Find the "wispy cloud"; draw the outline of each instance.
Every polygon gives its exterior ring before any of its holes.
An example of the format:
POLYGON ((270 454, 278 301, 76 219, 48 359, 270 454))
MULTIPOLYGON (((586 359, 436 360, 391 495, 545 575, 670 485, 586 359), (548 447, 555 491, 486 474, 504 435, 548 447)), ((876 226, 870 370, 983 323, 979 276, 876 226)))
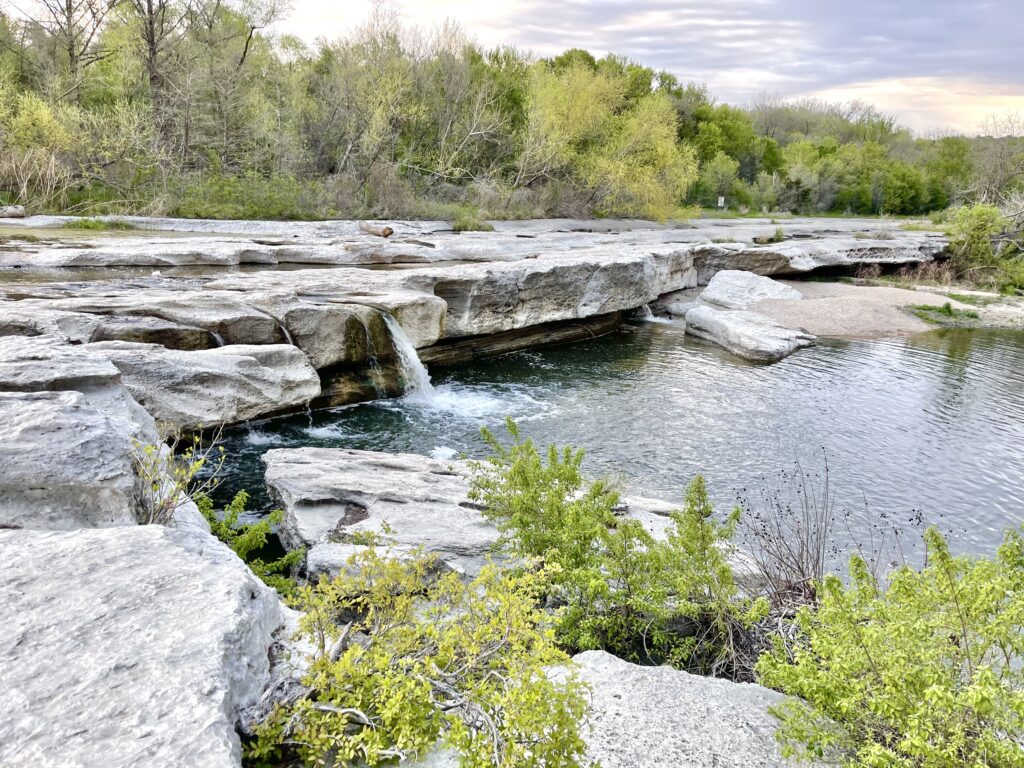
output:
MULTIPOLYGON (((599 0, 456 2, 449 0, 417 0, 397 4, 407 22, 431 26, 452 17, 484 45, 510 44, 547 56, 575 46, 600 54, 612 51, 674 73, 683 79, 703 81, 724 100, 742 104, 763 90, 787 97, 806 95, 871 99, 920 131, 946 127, 970 131, 987 112, 1024 109, 1024 3, 1020 0, 857 0, 716 0, 599 0)), ((369 12, 370 2, 352 2, 332 8, 316 0, 294 0, 292 14, 281 28, 309 39, 341 35, 369 12)))

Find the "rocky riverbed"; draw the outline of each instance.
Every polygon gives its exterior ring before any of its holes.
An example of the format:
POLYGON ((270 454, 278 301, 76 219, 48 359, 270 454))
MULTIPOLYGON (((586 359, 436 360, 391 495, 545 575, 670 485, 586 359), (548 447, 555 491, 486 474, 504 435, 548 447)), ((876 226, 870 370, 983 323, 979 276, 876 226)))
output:
MULTIPOLYGON (((275 596, 182 505, 169 526, 144 525, 153 494, 139 475, 138 446, 159 443, 169 430, 197 430, 284 412, 392 395, 414 386, 424 361, 455 359, 594 335, 651 304, 683 319, 692 332, 753 360, 773 361, 814 341, 803 322, 776 322, 772 302, 809 303, 797 287, 767 279, 867 264, 892 266, 932 260, 945 248, 942 237, 887 225, 886 238, 865 238, 879 223, 837 219, 785 221, 782 242, 757 245, 777 224, 758 220, 708 220, 677 227, 618 221, 499 222, 494 233, 455 234, 442 222, 397 222, 390 240, 364 235, 356 222, 292 223, 131 220, 137 230, 97 234, 58 229, 66 219, 30 217, 5 223, 0 253, 0 544, 4 617, 0 638, 0 757, 2 765, 238 765, 240 752, 235 723, 271 680, 268 650, 282 634, 285 614, 275 596), (163 273, 189 266, 186 276, 163 273)), ((458 571, 473 572, 495 535, 465 495, 465 475, 456 465, 416 457, 300 449, 267 453, 267 484, 288 512, 281 539, 290 546, 308 546, 310 571, 331 573, 340 566, 341 532, 372 529, 387 518, 397 547, 427 545, 458 571)), ((587 744, 604 765, 649 765, 781 766, 771 735, 768 692, 585 655, 579 663, 594 686, 594 723, 587 744)), ((633 499, 622 510, 657 531, 669 507, 663 502, 633 499)))

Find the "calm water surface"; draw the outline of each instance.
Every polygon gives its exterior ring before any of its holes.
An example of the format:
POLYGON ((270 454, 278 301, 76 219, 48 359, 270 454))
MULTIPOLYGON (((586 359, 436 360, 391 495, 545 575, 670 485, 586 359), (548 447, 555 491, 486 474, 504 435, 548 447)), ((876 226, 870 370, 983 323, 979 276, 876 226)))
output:
MULTIPOLYGON (((1024 508, 1024 333, 993 331, 936 331, 900 340, 820 343, 770 367, 748 364, 715 347, 685 336, 676 325, 649 323, 586 343, 549 348, 431 372, 438 389, 433 398, 378 402, 262 422, 234 430, 226 437, 231 463, 227 486, 262 489, 261 454, 270 448, 315 445, 450 456, 486 454, 479 427, 499 428, 506 414, 519 421, 523 432, 540 443, 567 443, 586 448, 589 472, 618 474, 628 492, 675 500, 695 474, 703 474, 720 509, 730 508, 740 496, 783 484, 778 474, 799 464, 810 474, 821 473, 826 456, 837 506, 848 511, 839 536, 862 537, 880 514, 917 538, 918 519, 938 524, 950 533, 957 551, 991 552, 1006 527, 1021 525, 1024 508)), ((258 492, 254 505, 265 508, 266 496, 258 492)))

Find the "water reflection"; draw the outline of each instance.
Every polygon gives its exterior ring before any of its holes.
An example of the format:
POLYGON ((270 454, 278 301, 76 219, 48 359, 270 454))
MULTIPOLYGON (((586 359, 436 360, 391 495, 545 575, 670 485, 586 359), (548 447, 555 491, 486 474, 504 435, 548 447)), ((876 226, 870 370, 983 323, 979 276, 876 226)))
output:
POLYGON ((1024 496, 1024 333, 979 331, 937 331, 902 340, 821 343, 771 367, 749 364, 666 325, 645 324, 590 342, 511 355, 492 361, 431 371, 440 393, 434 402, 386 401, 316 413, 311 417, 277 419, 231 432, 232 486, 262 487, 259 456, 272 446, 322 445, 442 455, 484 452, 479 427, 498 427, 509 414, 538 442, 572 443, 587 448, 589 471, 619 473, 630 492, 678 500, 692 475, 704 473, 718 505, 730 507, 742 492, 775 482, 775 474, 799 461, 806 469, 819 469, 826 451, 839 504, 849 510, 851 530, 866 527, 882 511, 897 525, 912 529, 919 514, 953 532, 958 550, 991 550, 1008 526, 1020 525, 1024 496))

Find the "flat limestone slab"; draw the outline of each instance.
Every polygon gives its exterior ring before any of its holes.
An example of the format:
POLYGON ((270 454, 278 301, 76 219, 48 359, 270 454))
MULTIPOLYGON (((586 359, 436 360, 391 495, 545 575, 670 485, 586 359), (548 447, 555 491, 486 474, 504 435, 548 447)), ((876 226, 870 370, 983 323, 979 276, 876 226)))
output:
MULTIPOLYGON (((336 574, 355 550, 349 538, 354 532, 377 532, 400 553, 420 546, 457 570, 471 574, 479 570, 498 538, 497 530, 484 516, 480 505, 468 499, 471 478, 469 467, 461 461, 443 461, 413 454, 399 454, 343 449, 309 447, 292 449, 274 449, 263 455, 268 490, 286 514, 278 533, 287 549, 308 548, 307 563, 313 573, 336 574)), ((624 499, 615 513, 638 520, 656 535, 663 535, 674 505, 656 499, 624 499)))
POLYGON ((765 316, 754 312, 738 310, 719 310, 706 306, 696 306, 685 313, 687 333, 715 343, 736 355, 755 362, 777 362, 800 348, 813 343, 815 337, 805 332, 784 327, 765 316))
POLYGON ((248 420, 266 414, 303 406, 320 393, 319 377, 302 351, 290 345, 233 345, 206 350, 190 351, 169 350, 158 345, 123 342, 102 342, 88 345, 89 350, 110 360, 121 372, 125 386, 158 422, 163 422, 183 431, 248 420))
MULTIPOLYGON (((589 685, 589 712, 580 732, 586 744, 586 758, 605 768, 797 768, 801 765, 783 758, 774 736, 777 722, 767 708, 784 700, 782 695, 756 685, 696 676, 667 667, 645 667, 629 663, 601 651, 589 651, 574 656, 572 667, 578 678, 589 685)), ((420 760, 401 763, 408 768, 459 768, 459 759, 453 750, 438 747, 420 760)), ((565 667, 552 672, 558 678, 567 673, 565 667)))
POLYGON ((799 300, 803 298, 802 294, 795 288, 767 277, 740 270, 721 270, 714 275, 700 296, 703 301, 730 309, 746 309, 759 301, 766 299, 799 300))
POLYGON ((667 667, 645 667, 631 664, 601 651, 588 651, 573 657, 580 678, 591 686, 591 710, 585 738, 588 756, 606 768, 782 768, 793 764, 783 758, 774 736, 777 722, 767 708, 784 700, 782 695, 759 686, 693 675, 667 667))
POLYGON ((0 629, 0 765, 39 768, 131 768, 143 767, 236 768, 240 763, 240 745, 234 727, 239 710, 256 702, 268 677, 270 637, 283 620, 279 601, 230 550, 208 535, 189 534, 157 526, 65 532, 0 531, 0 601, 4 616, 0 629))

